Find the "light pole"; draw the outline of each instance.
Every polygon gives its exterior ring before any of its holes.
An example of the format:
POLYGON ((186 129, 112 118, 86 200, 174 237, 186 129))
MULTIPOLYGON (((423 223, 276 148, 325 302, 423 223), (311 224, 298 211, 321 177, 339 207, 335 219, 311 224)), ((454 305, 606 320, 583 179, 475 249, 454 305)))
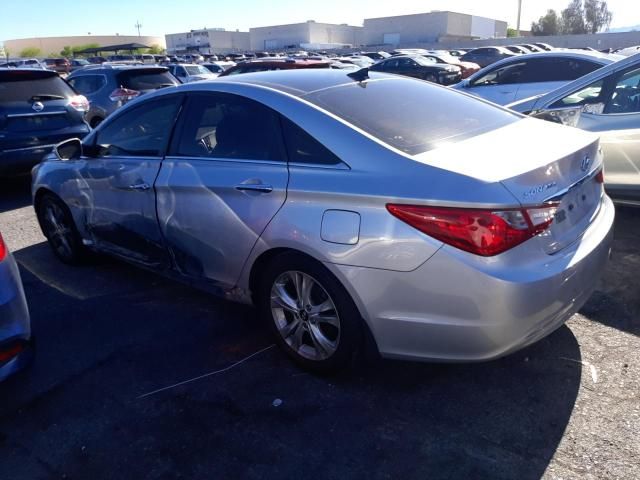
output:
POLYGON ((522 0, 518 0, 518 12, 517 21, 516 36, 519 37, 521 36, 520 30, 521 26, 521 20, 522 4, 522 0))
POLYGON ((140 31, 140 30, 143 25, 141 24, 140 23, 138 19, 137 22, 135 25, 136 29, 137 28, 139 38, 141 36, 140 31))

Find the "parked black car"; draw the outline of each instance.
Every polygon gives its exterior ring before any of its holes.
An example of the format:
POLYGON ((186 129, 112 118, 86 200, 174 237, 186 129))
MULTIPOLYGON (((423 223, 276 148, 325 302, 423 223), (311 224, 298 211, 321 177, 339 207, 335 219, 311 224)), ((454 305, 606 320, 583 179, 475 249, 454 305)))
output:
POLYGON ((90 105, 85 97, 77 94, 56 72, 48 70, 24 69, 0 69, 0 177, 4 177, 26 173, 46 155, 50 152, 54 144, 73 137, 83 138, 90 130, 83 118, 90 105))
POLYGON ((481 47, 472 50, 459 58, 463 61, 476 63, 483 68, 497 61, 517 55, 504 47, 481 47))
POLYGON ((369 67, 369 70, 403 75, 421 79, 444 85, 448 85, 458 83, 462 77, 460 67, 453 65, 436 63, 419 55, 403 55, 401 56, 395 56, 379 62, 369 67))

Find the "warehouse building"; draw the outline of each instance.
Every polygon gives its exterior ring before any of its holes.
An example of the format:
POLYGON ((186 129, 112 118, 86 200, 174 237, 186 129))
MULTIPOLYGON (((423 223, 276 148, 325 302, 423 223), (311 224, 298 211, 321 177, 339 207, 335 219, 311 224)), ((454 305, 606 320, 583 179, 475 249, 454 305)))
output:
POLYGON ((484 17, 445 11, 436 11, 428 13, 365 19, 363 41, 365 45, 406 45, 416 43, 429 43, 453 40, 468 40, 506 37, 507 31, 507 22, 484 17))
POLYGON ((249 32, 231 31, 226 31, 225 29, 215 28, 208 29, 191 30, 190 32, 170 34, 165 35, 167 48, 167 52, 171 54, 177 54, 191 52, 196 52, 208 54, 240 52, 244 52, 250 50, 250 41, 249 32))
POLYGON ((274 26, 250 28, 251 50, 277 50, 291 48, 305 48, 312 49, 316 47, 324 49, 361 45, 362 27, 343 24, 336 24, 320 23, 310 20, 303 23, 274 26))

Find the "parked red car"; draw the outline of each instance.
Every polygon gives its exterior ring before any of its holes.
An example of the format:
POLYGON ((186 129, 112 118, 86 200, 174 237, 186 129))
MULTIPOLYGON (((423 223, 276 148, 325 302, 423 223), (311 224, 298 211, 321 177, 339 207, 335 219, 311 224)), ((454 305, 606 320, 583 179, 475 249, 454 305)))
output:
POLYGON ((221 73, 218 77, 223 77, 231 75, 263 71, 274 70, 303 69, 308 68, 330 68, 330 62, 318 60, 295 59, 287 58, 261 58, 253 60, 241 62, 221 73))

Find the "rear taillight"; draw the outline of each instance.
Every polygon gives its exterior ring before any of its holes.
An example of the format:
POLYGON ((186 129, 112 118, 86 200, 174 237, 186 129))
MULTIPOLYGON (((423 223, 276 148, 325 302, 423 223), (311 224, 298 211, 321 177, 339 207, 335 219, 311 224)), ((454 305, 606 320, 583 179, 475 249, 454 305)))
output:
POLYGON ((134 90, 120 87, 116 89, 111 93, 109 97, 111 101, 118 102, 116 101, 126 102, 131 100, 139 96, 141 92, 134 90))
POLYGON ((71 97, 69 104, 71 107, 78 111, 85 112, 89 111, 89 102, 85 96, 81 95, 78 95, 71 97))
POLYGON ((602 167, 598 172, 595 177, 594 176, 596 182, 602 184, 604 183, 604 170, 602 167))
POLYGON ((535 208, 495 210, 454 208, 393 204, 388 204, 387 209, 391 214, 420 231, 447 244, 468 252, 483 256, 493 256, 513 248, 547 229, 551 224, 557 209, 557 204, 546 204, 535 208))
POLYGON ((25 346, 23 342, 15 342, 4 346, 0 346, 0 364, 4 363, 12 359, 22 352, 25 346))
POLYGON ((1 234, 0 235, 0 261, 3 261, 7 255, 8 250, 6 244, 5 244, 1 234))

